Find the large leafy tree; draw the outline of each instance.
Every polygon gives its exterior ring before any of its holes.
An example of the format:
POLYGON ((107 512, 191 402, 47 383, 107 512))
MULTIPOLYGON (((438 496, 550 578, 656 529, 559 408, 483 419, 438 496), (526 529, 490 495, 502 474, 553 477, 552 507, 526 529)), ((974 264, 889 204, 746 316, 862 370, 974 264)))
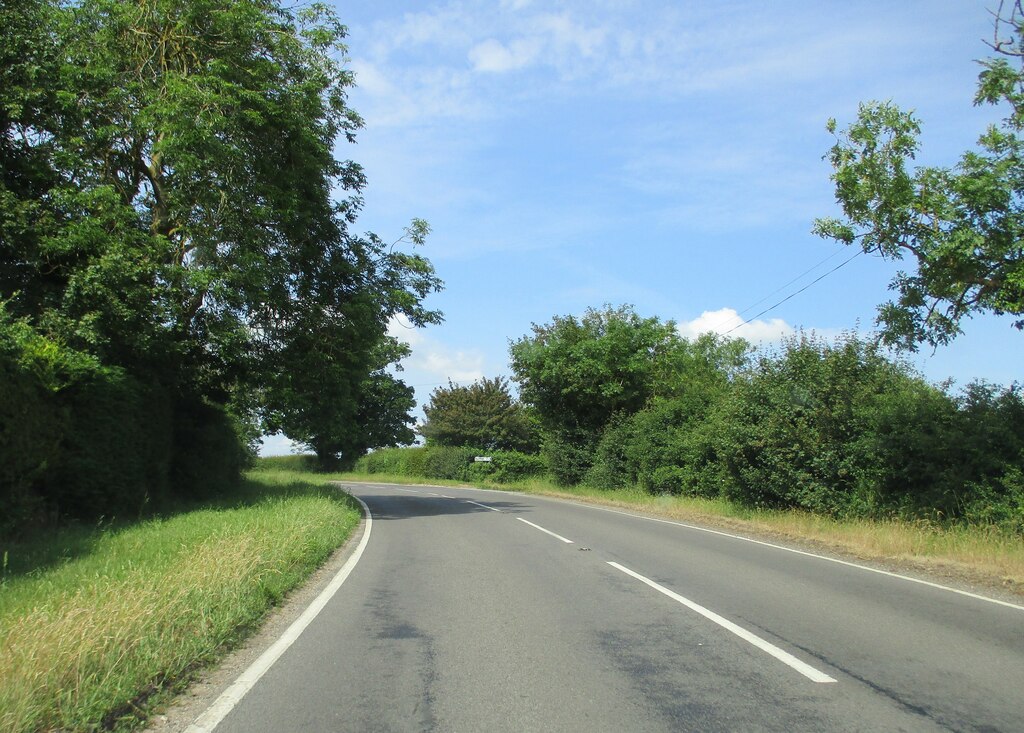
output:
POLYGON ((539 446, 537 427, 521 403, 512 396, 507 380, 501 377, 484 378, 466 386, 456 385, 450 382, 446 387, 438 387, 431 394, 429 403, 423 407, 427 420, 418 430, 430 444, 471 447, 489 450, 510 450, 535 453, 539 446))
MULTIPOLYGON (((945 344, 959 333, 962 320, 982 311, 1022 317, 1014 325, 1024 329, 1024 139, 1024 14, 1020 0, 999 5, 992 45, 998 56, 984 60, 974 103, 996 105, 1010 112, 1000 124, 990 126, 979 139, 977 150, 965 152, 955 167, 909 167, 919 148, 920 121, 891 103, 862 103, 857 120, 839 134, 828 155, 843 217, 817 220, 815 229, 821 235, 898 262, 910 258, 915 270, 899 273, 890 285, 898 297, 880 307, 878 318, 884 342, 913 350, 921 343, 945 344)), ((836 122, 830 119, 829 130, 836 133, 836 122)))
MULTIPOLYGON (((171 396, 183 416, 179 427, 206 413, 196 405, 230 406, 278 423, 315 447, 345 444, 345 453, 382 439, 383 427, 354 429, 375 422, 364 414, 388 392, 381 355, 401 356, 388 348, 387 323, 398 312, 415 325, 439 321, 441 315, 422 306, 424 297, 441 286, 428 260, 371 234, 352 233, 365 180, 359 165, 335 157, 335 144, 352 139, 363 122, 346 103, 353 76, 345 68, 345 29, 325 4, 286 6, 274 0, 15 0, 0 7, 0 296, 6 312, 58 348, 76 352, 171 396), (318 419, 296 419, 298 411, 316 406, 318 419), (337 425, 350 424, 342 441, 337 425)), ((407 240, 419 244, 428 231, 425 222, 414 221, 407 240)), ((195 442, 195 436, 177 435, 178 443, 195 442)))
POLYGON ((601 435, 614 418, 638 413, 654 397, 678 398, 710 388, 706 380, 723 380, 744 362, 747 346, 743 341, 719 341, 715 336, 706 336, 693 343, 681 337, 674 322, 639 316, 630 306, 589 309, 580 319, 574 316, 555 317, 550 324, 533 326, 533 334, 517 341, 510 346, 512 368, 524 402, 534 408, 543 429, 545 445, 556 476, 565 483, 578 482, 588 470, 601 435))
POLYGON ((612 416, 619 412, 635 412, 642 408, 655 389, 655 375, 661 372, 669 354, 681 340, 672 322, 661 323, 657 318, 642 318, 629 306, 615 308, 608 306, 602 309, 588 309, 582 318, 572 316, 554 317, 550 324, 534 325, 532 336, 525 336, 511 345, 511 367, 525 403, 534 406, 543 425, 548 429, 593 436, 600 432, 612 416))

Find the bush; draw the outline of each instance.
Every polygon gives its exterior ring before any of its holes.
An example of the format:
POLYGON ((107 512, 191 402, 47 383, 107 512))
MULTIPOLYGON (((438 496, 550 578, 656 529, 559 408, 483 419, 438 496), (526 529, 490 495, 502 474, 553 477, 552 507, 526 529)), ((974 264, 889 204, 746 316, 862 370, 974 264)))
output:
POLYGON ((172 482, 178 493, 191 499, 212 497, 238 484, 243 469, 253 460, 242 438, 242 429, 237 420, 224 407, 196 398, 182 399, 175 407, 173 427, 173 461, 170 474, 172 482))
POLYGON ((723 496, 749 506, 801 509, 828 514, 876 513, 880 508, 893 506, 884 486, 886 466, 895 467, 899 453, 908 451, 910 442, 924 449, 923 435, 895 434, 908 414, 922 404, 921 399, 933 399, 933 408, 941 411, 942 394, 911 373, 906 366, 885 359, 876 346, 849 336, 832 345, 803 335, 786 343, 780 355, 762 357, 748 378, 739 382, 707 436, 724 469, 723 496), (894 409, 894 419, 885 418, 887 408, 894 409), (894 431, 883 437, 883 425, 894 431), (910 441, 898 446, 897 436, 910 441))
POLYGON ((439 446, 380 449, 361 458, 354 469, 358 472, 476 482, 490 480, 500 483, 507 483, 546 473, 547 465, 541 456, 512 451, 498 451, 484 452, 469 448, 454 448, 439 446), (475 456, 490 455, 492 462, 475 462, 475 456))
POLYGON ((67 410, 57 401, 56 394, 62 380, 62 354, 57 346, 34 335, 26 323, 7 320, 0 303, 0 503, 4 510, 0 519, 0 536, 6 535, 44 511, 43 499, 39 492, 39 484, 60 454, 60 444, 67 428, 67 410))
POLYGON ((160 389, 142 384, 119 369, 101 368, 61 393, 60 397, 69 414, 67 429, 61 444, 61 456, 46 478, 46 498, 62 516, 86 519, 102 516, 138 516, 150 502, 162 503, 168 492, 168 471, 172 457, 171 404, 165 393, 160 389))
POLYGON ((317 469, 316 455, 302 454, 293 454, 291 455, 260 457, 254 461, 253 468, 258 471, 286 471, 311 472, 317 469))
POLYGON ((1024 534, 1024 472, 1019 466, 1024 464, 1024 453, 1016 460, 1017 466, 1008 466, 1002 476, 983 482, 974 483, 969 486, 969 499, 963 508, 962 518, 969 524, 990 525, 1011 533, 1024 534))
POLYGON ((495 451, 490 454, 494 461, 490 464, 481 464, 493 467, 489 477, 498 483, 510 483, 532 477, 546 475, 548 468, 547 464, 541 455, 524 453, 516 451, 495 451))
POLYGON ((469 481, 474 479, 470 468, 474 466, 474 457, 485 454, 477 449, 466 447, 429 446, 425 450, 424 477, 460 481, 469 481))

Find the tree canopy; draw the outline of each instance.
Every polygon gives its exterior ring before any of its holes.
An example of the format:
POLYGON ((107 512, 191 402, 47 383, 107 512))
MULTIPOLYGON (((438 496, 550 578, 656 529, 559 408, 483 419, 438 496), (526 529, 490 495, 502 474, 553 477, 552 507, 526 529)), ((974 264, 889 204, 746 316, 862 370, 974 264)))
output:
POLYGON ((977 150, 965 152, 954 167, 909 167, 919 150, 920 121, 890 102, 862 103, 857 120, 838 133, 834 119, 827 126, 838 138, 827 156, 832 165, 837 198, 844 217, 819 219, 814 228, 821 235, 897 262, 909 257, 917 269, 899 273, 890 285, 898 297, 880 307, 878 319, 885 343, 915 350, 920 343, 945 344, 959 333, 962 320, 982 311, 1022 317, 1014 325, 1024 329, 1024 141, 1024 14, 1020 0, 1015 0, 1006 14, 1002 3, 996 16, 993 48, 998 55, 983 61, 974 103, 998 106, 1010 112, 999 125, 992 125, 979 137, 977 150))
POLYGON ((327 457, 409 437, 408 388, 387 373, 386 366, 406 353, 387 337, 387 322, 399 313, 416 326, 440 321, 441 315, 422 306, 426 295, 442 287, 429 261, 408 248, 422 243, 429 227, 416 219, 397 243, 353 231, 365 181, 360 165, 335 157, 336 144, 352 140, 363 122, 346 102, 354 76, 344 67, 346 29, 323 3, 290 7, 273 0, 77 0, 12 0, 0 9, 0 294, 11 364, 29 364, 24 348, 49 349, 68 355, 53 363, 79 365, 50 391, 59 401, 88 371, 169 396, 173 439, 188 445, 188 427, 207 405, 229 410, 237 417, 283 429, 327 457), (383 421, 356 417, 376 403, 400 411, 383 421), (382 429, 397 418, 404 428, 382 429))
POLYGON ((722 340, 707 334, 693 343, 681 337, 674 322, 639 316, 631 306, 607 307, 587 310, 583 317, 556 316, 549 325, 533 325, 533 334, 514 342, 510 348, 512 369, 524 403, 535 409, 549 454, 561 462, 552 469, 566 483, 577 483, 588 470, 596 443, 613 418, 639 413, 653 397, 678 397, 711 389, 711 382, 722 382, 745 361, 748 346, 743 340, 722 340))
POLYGON ((449 382, 448 387, 438 387, 431 394, 429 403, 423 407, 427 420, 418 430, 430 444, 458 447, 470 447, 487 450, 534 452, 540 447, 537 427, 521 403, 512 396, 508 383, 502 376, 491 379, 485 377, 467 386, 459 386, 449 382))

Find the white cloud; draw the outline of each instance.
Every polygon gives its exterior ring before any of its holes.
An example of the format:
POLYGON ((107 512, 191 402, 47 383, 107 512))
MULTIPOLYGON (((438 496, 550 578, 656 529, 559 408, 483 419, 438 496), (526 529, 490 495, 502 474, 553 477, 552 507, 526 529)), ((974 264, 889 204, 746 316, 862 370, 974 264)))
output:
POLYGON ((723 308, 716 311, 705 311, 696 319, 679 323, 677 329, 684 338, 693 339, 704 333, 712 333, 745 339, 754 344, 761 344, 779 341, 786 337, 794 334, 796 330, 782 319, 756 320, 747 323, 733 308, 723 308))
POLYGON ((471 48, 468 55, 476 71, 498 73, 515 70, 528 66, 538 57, 541 46, 538 40, 525 38, 515 39, 506 46, 492 37, 471 48))
POLYGON ((456 383, 472 382, 480 379, 484 376, 485 358, 483 354, 475 350, 453 348, 431 337, 422 329, 410 328, 405 320, 396 316, 389 324, 388 334, 407 344, 412 348, 412 355, 402 363, 403 370, 402 379, 409 385, 427 387, 439 384, 446 384, 449 380, 456 383))
POLYGON ((574 49, 584 56, 594 56, 608 35, 607 29, 599 27, 587 28, 582 25, 575 23, 567 13, 559 15, 545 15, 539 16, 536 22, 538 29, 550 36, 556 47, 569 47, 574 49))

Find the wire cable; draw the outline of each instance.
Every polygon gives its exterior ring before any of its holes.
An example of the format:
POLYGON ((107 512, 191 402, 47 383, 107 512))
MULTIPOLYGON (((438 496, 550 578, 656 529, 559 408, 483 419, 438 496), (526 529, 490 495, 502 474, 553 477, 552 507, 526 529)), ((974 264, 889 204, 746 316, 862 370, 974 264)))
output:
POLYGON ((858 252, 798 290, 781 300, 758 313, 749 319, 746 320, 721 335, 726 336, 741 327, 746 325, 769 312, 801 293, 805 291, 829 275, 835 272, 864 253, 864 250, 858 250, 858 252))
POLYGON ((844 252, 844 249, 840 249, 826 257, 786 283, 750 305, 735 315, 734 318, 739 318, 774 295, 782 291, 791 285, 795 283, 827 262, 833 259, 844 252))

